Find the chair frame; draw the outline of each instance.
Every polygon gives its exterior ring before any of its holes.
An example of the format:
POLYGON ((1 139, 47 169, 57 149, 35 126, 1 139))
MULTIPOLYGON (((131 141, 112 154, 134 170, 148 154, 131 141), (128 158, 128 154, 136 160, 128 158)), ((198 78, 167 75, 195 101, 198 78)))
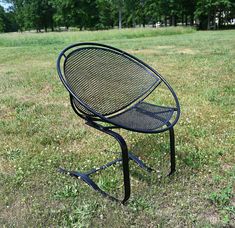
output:
POLYGON ((110 198, 111 200, 120 202, 124 204, 129 199, 131 191, 130 177, 129 166, 129 160, 132 160, 136 163, 142 168, 149 172, 153 171, 153 169, 149 167, 142 161, 136 156, 132 153, 128 151, 128 148, 126 142, 123 137, 111 129, 116 129, 120 128, 128 130, 137 132, 154 134, 163 132, 168 130, 170 137, 170 160, 171 166, 169 175, 171 175, 175 172, 176 168, 175 153, 175 143, 174 126, 178 120, 180 115, 180 107, 178 99, 173 89, 168 83, 158 72, 148 65, 142 61, 135 57, 123 51, 113 47, 106 45, 97 43, 89 42, 85 42, 71 45, 65 48, 60 54, 57 60, 57 71, 60 79, 68 91, 70 96, 70 102, 72 107, 74 111, 77 115, 85 120, 87 125, 96 129, 113 137, 119 144, 121 149, 121 153, 122 157, 108 163, 98 168, 89 171, 85 173, 74 171, 69 171, 63 168, 59 168, 59 172, 68 174, 71 176, 81 179, 96 191, 100 193, 104 196, 110 198), (145 130, 147 131, 138 130, 134 130, 122 125, 113 123, 105 116, 95 110, 87 104, 82 101, 73 91, 69 85, 65 80, 63 72, 61 70, 61 66, 64 68, 65 61, 73 51, 77 51, 82 46, 94 46, 100 48, 104 48, 117 53, 117 52, 134 61, 143 65, 152 72, 158 76, 162 80, 140 101, 142 101, 155 90, 156 87, 162 82, 167 86, 174 98, 176 106, 173 111, 177 111, 176 117, 172 123, 168 122, 166 123, 166 127, 162 129, 157 129, 153 131, 145 130), (90 175, 95 173, 119 162, 122 163, 123 171, 124 192, 124 196, 122 200, 118 199, 101 189, 90 177, 90 175), (94 115, 88 115, 81 110, 75 105, 74 101, 78 102, 87 110, 94 115), (112 124, 109 126, 104 126, 101 124, 102 122, 112 124), (72 50, 67 56, 66 52, 72 50), (63 57, 64 59, 63 65, 62 63, 61 65, 63 57), (77 48, 74 50, 72 49, 77 48))

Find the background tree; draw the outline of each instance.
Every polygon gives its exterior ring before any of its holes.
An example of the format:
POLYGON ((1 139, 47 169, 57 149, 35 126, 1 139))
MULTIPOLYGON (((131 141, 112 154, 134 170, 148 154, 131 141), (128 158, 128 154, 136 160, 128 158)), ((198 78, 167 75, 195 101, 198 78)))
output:
POLYGON ((116 10, 115 9, 113 6, 112 1, 108 0, 97 0, 98 14, 99 19, 99 23, 97 25, 96 23, 96 28, 99 29, 107 29, 111 27, 113 28, 114 27, 115 19, 116 10))
POLYGON ((0 33, 3 32, 10 32, 17 31, 18 29, 18 28, 15 18, 14 12, 10 11, 5 11, 4 9, 0 4, 0 33))
POLYGON ((110 0, 112 5, 114 8, 118 13, 118 28, 121 29, 122 27, 122 16, 124 5, 125 0, 110 0))
POLYGON ((55 23, 59 26, 64 26, 68 29, 71 26, 75 24, 75 19, 78 13, 76 2, 77 1, 71 0, 51 0, 51 3, 55 9, 55 13, 53 16, 55 23))
POLYGON ((189 23, 191 27, 192 26, 194 25, 194 15, 196 3, 195 0, 181 0, 182 8, 182 23, 186 25, 186 27, 189 23))
POLYGON ((13 10, 15 14, 16 20, 20 29, 20 30, 29 29, 35 29, 39 32, 43 27, 47 32, 47 27, 51 27, 53 31, 53 10, 51 2, 48 0, 8 0, 8 2, 12 4, 12 10, 13 10))
MULTIPOLYGON (((234 0, 197 0, 196 8, 195 13, 195 17, 200 20, 199 21, 199 28, 202 29, 209 29, 211 28, 216 29, 216 26, 220 27, 226 22, 228 22, 228 17, 226 16, 230 14, 229 13, 234 11, 235 3, 234 5, 234 0), (216 17, 218 20, 218 24, 216 24, 216 17)), ((235 15, 232 16, 234 19, 235 15)))
POLYGON ((0 0, 1 2, 4 1, 12 4, 10 11, 6 12, 1 8, 1 31, 10 31, 13 29, 25 30, 36 29, 39 33, 43 28, 46 32, 50 27, 53 32, 54 26, 58 28, 65 27, 78 27, 80 30, 87 29, 91 30, 96 29, 107 29, 116 26, 120 29, 123 27, 132 27, 150 25, 154 25, 159 21, 161 26, 168 26, 187 25, 195 26, 195 22, 200 29, 213 29, 222 28, 229 25, 230 21, 235 18, 235 0, 0 0))
POLYGON ((0 33, 5 32, 5 12, 3 7, 1 5, 0 7, 0 33))

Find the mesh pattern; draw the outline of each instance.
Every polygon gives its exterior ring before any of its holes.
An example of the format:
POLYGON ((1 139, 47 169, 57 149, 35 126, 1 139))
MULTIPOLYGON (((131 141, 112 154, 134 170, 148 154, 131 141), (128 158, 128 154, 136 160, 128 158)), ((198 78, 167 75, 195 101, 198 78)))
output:
POLYGON ((110 118, 110 121, 115 124, 121 125, 133 130, 146 131, 152 131, 165 125, 171 118, 173 114, 174 110, 174 108, 157 106, 143 102, 138 104, 134 107, 112 118, 110 118))
POLYGON ((75 106, 79 111, 79 112, 84 113, 87 115, 92 116, 94 116, 94 114, 92 113, 84 107, 74 98, 73 97, 73 102, 75 106))
MULTIPOLYGON (((142 65, 117 52, 106 49, 94 47, 85 47, 77 50, 71 53, 66 59, 64 67, 65 78, 74 93, 84 102, 96 111, 104 115, 114 113, 124 108, 143 95, 157 82, 160 80, 159 78, 142 65)), ((81 105, 77 103, 76 106, 84 112, 84 111, 89 114, 81 105)))

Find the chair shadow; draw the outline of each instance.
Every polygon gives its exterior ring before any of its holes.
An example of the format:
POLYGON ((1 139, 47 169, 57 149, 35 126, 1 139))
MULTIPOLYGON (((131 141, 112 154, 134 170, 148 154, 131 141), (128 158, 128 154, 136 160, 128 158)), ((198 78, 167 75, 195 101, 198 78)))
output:
POLYGON ((153 170, 151 173, 138 166, 134 161, 130 161, 130 175, 138 180, 143 181, 147 184, 150 185, 156 182, 157 183, 161 182, 165 178, 167 177, 170 172, 170 151, 168 134, 164 135, 163 139, 159 140, 160 134, 150 135, 142 135, 135 144, 130 144, 129 151, 139 158, 148 166, 152 168, 153 170))

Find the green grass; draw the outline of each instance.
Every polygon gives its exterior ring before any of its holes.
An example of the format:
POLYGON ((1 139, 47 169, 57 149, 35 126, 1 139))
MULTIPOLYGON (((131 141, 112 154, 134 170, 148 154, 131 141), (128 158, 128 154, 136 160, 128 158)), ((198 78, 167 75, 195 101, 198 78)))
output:
MULTIPOLYGON (((0 140, 0 227, 163 227, 235 227, 235 198, 234 193, 235 163, 235 101, 235 30, 200 32, 179 27, 167 29, 132 29, 89 32, 71 32, 40 34, 29 33, 0 35, 0 140), (55 62, 60 51, 67 45, 80 41, 95 41, 115 46, 135 55, 157 69, 171 83, 179 98, 182 110, 181 118, 175 127, 177 162, 177 172, 170 178, 166 176, 169 169, 169 137, 167 133, 156 135, 147 135, 121 130, 128 143, 128 147, 157 171, 150 175, 130 162, 132 186, 132 195, 128 204, 123 206, 103 198, 82 182, 58 173, 56 168, 61 166, 71 169, 86 170, 105 163, 118 155, 112 152, 119 149, 113 139, 84 125, 84 122, 75 115, 70 107, 67 93, 58 78, 55 67, 55 62)), ((118 165, 94 175, 94 179, 106 190, 121 198, 122 188, 122 172, 118 165)), ((160 99, 158 93, 148 98, 155 102, 160 99)))
POLYGON ((137 29, 122 29, 121 31, 117 30, 90 31, 74 32, 66 32, 44 33, 39 34, 35 33, 26 33, 20 34, 22 33, 2 34, 0 41, 0 46, 10 47, 23 46, 32 46, 40 44, 41 45, 56 45, 73 42, 84 41, 88 41, 112 40, 110 39, 118 40, 149 37, 167 35, 174 35, 179 34, 192 33, 196 31, 192 28, 188 28, 180 27, 172 28, 174 27, 166 29, 162 28, 158 29, 147 28, 145 29, 141 28, 137 29))

